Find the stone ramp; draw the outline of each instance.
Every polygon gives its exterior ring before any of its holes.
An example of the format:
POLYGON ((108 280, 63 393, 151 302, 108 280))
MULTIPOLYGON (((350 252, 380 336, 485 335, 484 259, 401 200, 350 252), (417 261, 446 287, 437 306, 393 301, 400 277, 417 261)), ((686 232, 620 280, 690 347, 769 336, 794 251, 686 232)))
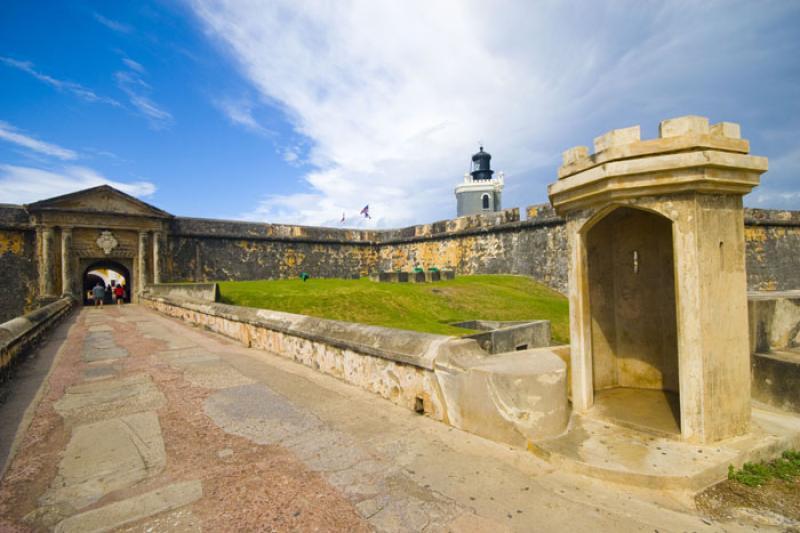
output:
MULTIPOLYGON (((418 415, 333 378, 265 352, 244 348, 216 335, 193 329, 135 305, 117 309, 83 311, 71 335, 75 352, 55 366, 51 383, 64 383, 64 390, 44 399, 32 426, 49 414, 61 425, 65 440, 56 449, 45 448, 46 431, 26 440, 0 487, 0 531, 6 526, 67 531, 331 530, 336 531, 516 531, 573 529, 577 531, 717 531, 719 524, 704 521, 690 511, 674 511, 662 504, 675 502, 657 492, 644 497, 634 491, 559 471, 526 451, 491 442, 418 415), (82 356, 89 327, 110 325, 113 343, 129 353, 108 363, 86 362, 82 356), (86 376, 86 368, 113 368, 111 376, 86 376), (39 486, 24 477, 28 470, 39 473, 39 486), (22 496, 32 490, 34 507, 22 496)), ((745 531, 749 528, 726 524, 727 531, 745 531)))
POLYGON ((96 508, 91 508, 96 503, 119 491, 127 490, 161 474, 166 466, 167 458, 159 418, 155 410, 165 406, 166 398, 147 373, 129 374, 120 378, 115 377, 125 369, 124 360, 130 356, 129 350, 119 344, 115 338, 115 322, 106 311, 84 312, 85 335, 79 357, 87 364, 83 374, 84 382, 68 387, 61 398, 52 405, 71 431, 69 439, 61 455, 56 475, 49 487, 38 499, 38 507, 26 516, 26 522, 37 527, 55 526, 55 531, 71 532, 108 531, 159 514, 172 511, 202 497, 202 484, 197 480, 173 484, 96 508))

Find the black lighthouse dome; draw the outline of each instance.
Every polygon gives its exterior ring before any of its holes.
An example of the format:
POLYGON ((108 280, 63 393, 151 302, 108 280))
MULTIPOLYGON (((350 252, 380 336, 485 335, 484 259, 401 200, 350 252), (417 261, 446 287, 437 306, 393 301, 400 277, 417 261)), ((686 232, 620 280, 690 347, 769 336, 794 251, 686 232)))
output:
POLYGON ((492 179, 493 170, 491 170, 490 165, 491 155, 483 150, 483 146, 480 146, 479 152, 474 154, 472 157, 472 170, 471 174, 474 180, 488 180, 492 179))

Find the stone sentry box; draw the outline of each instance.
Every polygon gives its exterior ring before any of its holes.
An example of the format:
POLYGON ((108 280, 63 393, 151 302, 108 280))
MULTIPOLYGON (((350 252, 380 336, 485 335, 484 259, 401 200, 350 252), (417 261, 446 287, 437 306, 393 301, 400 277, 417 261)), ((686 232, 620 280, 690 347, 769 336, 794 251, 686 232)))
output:
POLYGON ((682 439, 692 442, 706 443, 747 433, 750 419, 750 384, 742 196, 756 186, 767 167, 767 158, 748 155, 749 143, 741 138, 739 125, 725 122, 710 126, 705 117, 687 116, 661 122, 657 139, 640 141, 640 126, 614 130, 594 139, 595 154, 582 145, 565 151, 558 182, 549 186, 550 201, 567 222, 573 408, 578 412, 590 410, 597 395, 618 388, 662 391, 673 399, 682 439))

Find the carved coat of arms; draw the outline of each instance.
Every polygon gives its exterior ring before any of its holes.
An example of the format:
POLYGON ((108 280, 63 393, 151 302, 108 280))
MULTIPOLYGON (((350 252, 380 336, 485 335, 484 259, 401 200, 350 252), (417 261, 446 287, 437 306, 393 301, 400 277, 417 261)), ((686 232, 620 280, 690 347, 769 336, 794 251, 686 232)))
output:
POLYGON ((113 235, 111 231, 106 230, 102 231, 100 236, 97 240, 96 243, 105 253, 107 255, 118 246, 118 242, 113 235))

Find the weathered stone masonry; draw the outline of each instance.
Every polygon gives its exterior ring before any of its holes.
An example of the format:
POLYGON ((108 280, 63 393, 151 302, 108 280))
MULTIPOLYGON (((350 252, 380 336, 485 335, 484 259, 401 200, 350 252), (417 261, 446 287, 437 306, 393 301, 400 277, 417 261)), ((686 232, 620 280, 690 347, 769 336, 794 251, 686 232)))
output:
POLYGON ((305 270, 315 277, 350 277, 367 275, 377 261, 376 232, 325 228, 238 222, 176 217, 171 226, 167 243, 168 254, 165 266, 166 281, 246 280, 295 277, 305 270))
POLYGON ((36 234, 29 220, 29 214, 20 206, 0 205, 0 324, 37 308, 38 285, 38 265, 36 259, 36 234))
MULTIPOLYGON (((365 276, 377 270, 411 270, 414 266, 448 268, 462 275, 496 273, 527 275, 561 292, 566 292, 567 268, 564 223, 548 204, 528 207, 526 220, 521 220, 518 209, 441 221, 394 230, 354 230, 174 217, 162 220, 160 232, 114 232, 121 240, 118 250, 131 273, 137 270, 140 255, 146 283, 188 281, 273 279, 295 277, 304 271, 315 277, 342 277, 365 276)), ((30 213, 22 206, 1 205, 0 213, 0 322, 38 308, 41 293, 38 262, 41 255, 41 242, 47 238, 50 247, 49 276, 55 291, 60 295, 63 236, 59 230, 48 236, 37 232, 30 213)), ((749 290, 787 290, 800 288, 800 212, 747 209, 745 215, 746 258, 749 290)), ((71 248, 91 246, 99 233, 96 229, 73 229, 71 248)))
MULTIPOLYGON (((295 277, 303 270, 316 277, 341 277, 364 276, 375 270, 410 270, 417 266, 453 269, 460 274, 510 274, 527 275, 561 292, 566 292, 566 240, 563 221, 548 204, 528 207, 526 220, 521 220, 517 208, 490 215, 471 216, 394 230, 366 231, 177 218, 169 238, 168 281, 236 280, 295 277)), ((745 209, 746 258, 749 290, 786 290, 800 288, 800 212, 756 209, 745 209)))

